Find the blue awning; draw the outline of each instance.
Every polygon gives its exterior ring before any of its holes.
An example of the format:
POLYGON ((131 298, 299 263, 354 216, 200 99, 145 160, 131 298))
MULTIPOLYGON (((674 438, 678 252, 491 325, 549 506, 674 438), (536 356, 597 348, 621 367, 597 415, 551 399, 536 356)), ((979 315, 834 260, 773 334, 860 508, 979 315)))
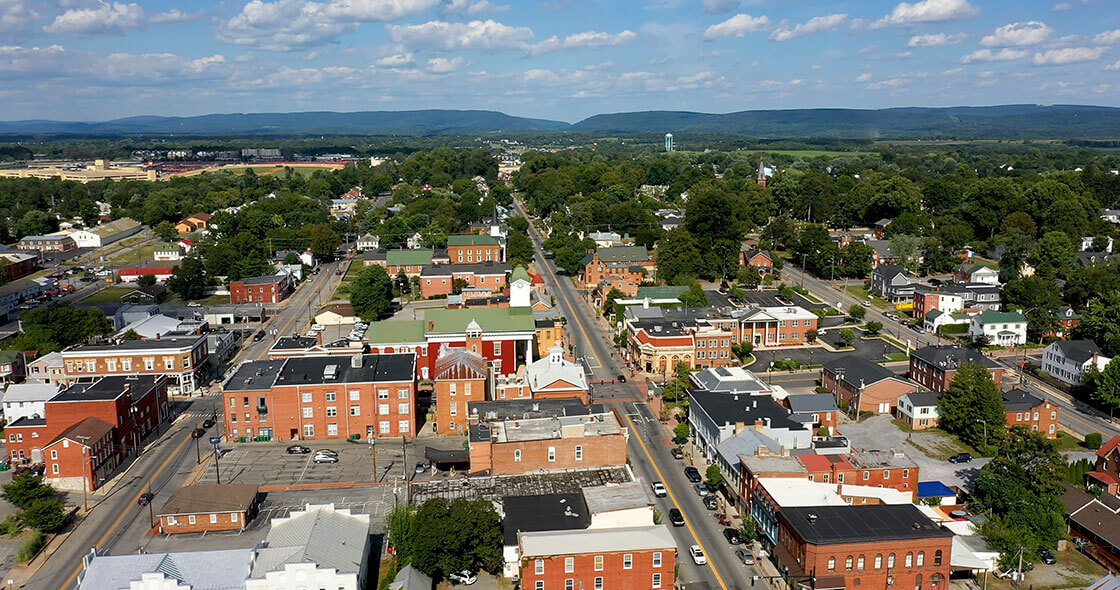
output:
POLYGON ((918 483, 916 498, 920 498, 943 497, 956 496, 956 493, 947 485, 939 481, 927 481, 918 483))

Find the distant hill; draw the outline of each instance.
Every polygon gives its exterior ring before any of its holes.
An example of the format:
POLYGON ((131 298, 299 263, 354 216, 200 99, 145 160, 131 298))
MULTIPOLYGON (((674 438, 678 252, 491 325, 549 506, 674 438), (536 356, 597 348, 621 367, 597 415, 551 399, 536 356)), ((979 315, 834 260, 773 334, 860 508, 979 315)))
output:
POLYGON ((714 114, 680 111, 652 111, 596 115, 572 125, 570 131, 597 133, 726 133, 762 137, 832 137, 855 138, 900 137, 1024 138, 1075 138, 1120 136, 1120 108, 1067 105, 1003 105, 984 107, 921 108, 915 107, 871 110, 831 109, 754 110, 723 114, 714 114))
POLYGON ((220 114, 185 117, 137 116, 102 122, 69 122, 38 120, 0 122, 0 134, 80 134, 103 135, 144 134, 200 134, 223 135, 286 134, 320 133, 325 134, 362 134, 429 135, 493 131, 537 131, 566 129, 570 125, 564 122, 517 117, 494 111, 470 110, 416 110, 404 111, 325 112, 220 114))

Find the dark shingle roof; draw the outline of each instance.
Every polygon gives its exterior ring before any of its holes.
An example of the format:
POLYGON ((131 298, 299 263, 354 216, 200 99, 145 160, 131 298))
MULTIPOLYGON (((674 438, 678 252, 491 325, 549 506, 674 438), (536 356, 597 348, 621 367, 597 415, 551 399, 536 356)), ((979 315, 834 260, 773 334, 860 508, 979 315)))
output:
POLYGON ((905 380, 894 372, 879 364, 862 357, 851 355, 845 355, 824 364, 824 368, 834 375, 843 370, 842 381, 858 388, 862 382, 863 386, 868 386, 887 379, 905 380))
POLYGON ((948 347, 929 346, 912 351, 911 356, 934 366, 944 369, 957 370, 962 362, 971 362, 989 369, 996 369, 1000 367, 996 362, 975 350, 962 347, 948 347))
POLYGON ((1043 404, 1043 400, 1019 388, 1016 388, 1002 393, 1002 398, 1005 411, 1024 411, 1031 410, 1043 404))
POLYGON ((896 505, 836 506, 796 507, 782 509, 781 516, 795 533, 808 543, 820 545, 825 544, 889 541, 952 537, 953 533, 935 524, 912 504, 896 505))
POLYGON ((1091 359, 1094 355, 1099 354, 1099 349, 1093 341, 1089 340, 1071 340, 1069 341, 1058 341, 1055 343, 1062 352, 1065 357, 1077 363, 1083 363, 1091 359))
POLYGON ((805 424, 791 420, 791 413, 771 397, 763 395, 734 394, 693 389, 688 389, 690 404, 695 404, 717 423, 737 423, 754 424, 756 420, 767 420, 775 428, 787 427, 791 430, 803 430, 807 428, 805 424))
POLYGON ((238 512, 248 510, 258 496, 258 486, 254 484, 223 484, 219 485, 197 485, 185 486, 176 491, 164 506, 157 514, 161 515, 198 514, 224 512, 238 512))

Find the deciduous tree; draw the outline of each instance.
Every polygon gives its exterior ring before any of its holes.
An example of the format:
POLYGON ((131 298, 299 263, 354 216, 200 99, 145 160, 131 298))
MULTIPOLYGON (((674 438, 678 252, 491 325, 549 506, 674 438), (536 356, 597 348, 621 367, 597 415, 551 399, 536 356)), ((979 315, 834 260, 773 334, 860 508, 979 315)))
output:
POLYGON ((351 304, 359 317, 364 321, 375 321, 385 316, 391 308, 393 295, 392 290, 392 282, 385 269, 376 265, 364 268, 353 281, 351 287, 351 304))
POLYGON ((948 389, 941 394, 938 401, 938 407, 941 418, 941 426, 946 430, 958 435, 962 441, 976 448, 989 448, 1003 439, 1005 428, 1005 416, 999 386, 993 379, 987 368, 972 362, 962 362, 955 374, 948 389))

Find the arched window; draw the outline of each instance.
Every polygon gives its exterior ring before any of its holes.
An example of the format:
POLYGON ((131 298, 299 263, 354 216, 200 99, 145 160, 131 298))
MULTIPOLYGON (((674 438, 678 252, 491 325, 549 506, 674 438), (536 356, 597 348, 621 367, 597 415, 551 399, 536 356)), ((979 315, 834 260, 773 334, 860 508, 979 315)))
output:
POLYGON ((942 550, 937 550, 934 555, 934 566, 938 566, 942 565, 943 554, 942 550))
POLYGON ((917 574, 915 580, 915 590, 921 590, 922 588, 922 582, 923 578, 921 574, 917 574))
POLYGON ((860 570, 864 570, 865 568, 865 556, 861 554, 861 555, 858 556, 857 563, 857 569, 860 570))
POLYGON ((913 567, 913 553, 908 552, 905 557, 905 568, 909 568, 913 567))
POLYGON ((924 551, 922 551, 917 554, 917 558, 916 565, 920 567, 924 565, 924 551))
POLYGON ((895 566, 895 554, 891 552, 888 556, 887 561, 887 567, 888 569, 896 567, 895 566))
POLYGON ((874 559, 874 569, 878 570, 882 568, 882 564, 883 558, 882 554, 877 554, 874 559))
POLYGON ((846 557, 845 564, 845 568, 849 571, 853 569, 853 556, 850 555, 846 557))
POLYGON ((835 557, 831 556, 830 556, 827 563, 828 571, 831 571, 829 572, 835 571, 835 567, 836 561, 835 557))

